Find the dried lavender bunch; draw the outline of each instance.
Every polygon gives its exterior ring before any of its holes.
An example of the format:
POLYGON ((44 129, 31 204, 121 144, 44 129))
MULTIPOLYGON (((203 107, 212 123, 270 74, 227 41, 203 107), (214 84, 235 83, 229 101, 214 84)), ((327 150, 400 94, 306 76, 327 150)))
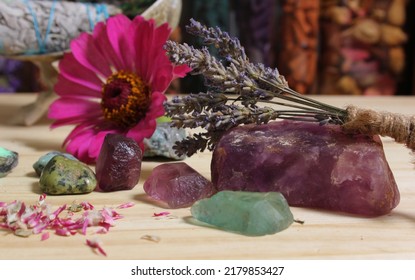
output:
POLYGON ((173 41, 168 41, 165 46, 171 61, 176 64, 187 64, 192 70, 191 75, 203 75, 208 91, 181 97, 176 97, 164 104, 167 115, 171 117, 174 126, 184 128, 203 128, 207 132, 195 134, 176 144, 175 149, 179 155, 186 154, 190 156, 198 151, 202 151, 206 148, 211 150, 224 132, 231 128, 239 125, 252 123, 261 124, 277 119, 287 119, 325 123, 343 124, 346 116, 345 110, 318 102, 296 92, 289 88, 285 79, 279 73, 277 69, 272 69, 259 63, 251 63, 238 39, 230 37, 228 33, 224 32, 219 28, 209 28, 192 19, 187 31, 191 34, 201 37, 205 45, 214 45, 218 50, 220 60, 210 54, 207 48, 197 49, 185 43, 181 44, 173 41), (278 105, 284 109, 276 109, 259 106, 259 103, 278 105))
POLYGON ((166 104, 168 115, 172 117, 172 122, 174 126, 184 128, 195 128, 199 127, 203 128, 208 132, 195 134, 176 144, 175 149, 179 155, 185 154, 190 156, 198 151, 203 151, 206 147, 211 151, 214 147, 215 143, 219 140, 222 134, 232 127, 243 124, 255 123, 260 124, 276 118, 275 114, 280 113, 269 107, 246 106, 240 105, 234 102, 226 103, 232 100, 237 101, 222 94, 207 92, 208 93, 191 94, 182 98, 176 97, 166 104))
POLYGON ((207 148, 212 150, 224 132, 235 126, 252 123, 261 124, 277 119, 285 119, 340 125, 346 133, 357 133, 373 135, 389 136, 415 151, 415 116, 404 116, 400 114, 382 113, 350 106, 343 109, 319 102, 290 89, 284 77, 280 75, 277 69, 272 69, 259 63, 251 63, 239 41, 217 28, 209 28, 192 19, 191 24, 187 27, 187 31, 192 34, 203 38, 205 45, 214 45, 219 51, 221 59, 214 58, 206 48, 196 49, 190 45, 168 41, 165 46, 171 61, 176 64, 186 64, 193 69, 191 74, 195 75, 199 74, 203 75, 208 91, 204 93, 192 94, 181 97, 177 97, 165 103, 165 109, 168 115, 173 119, 173 126, 187 128, 204 128, 205 132, 195 134, 176 144, 175 149, 179 155, 186 154, 190 156, 198 151, 202 151, 207 148), (266 106, 262 107, 258 104, 272 104, 272 108, 266 106))

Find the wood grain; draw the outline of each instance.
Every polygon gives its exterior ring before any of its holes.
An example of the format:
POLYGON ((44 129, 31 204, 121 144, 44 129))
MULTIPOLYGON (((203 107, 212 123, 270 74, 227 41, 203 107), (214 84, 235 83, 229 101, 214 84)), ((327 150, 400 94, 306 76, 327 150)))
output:
MULTIPOLYGON (((142 189, 143 183, 151 172, 151 170, 161 162, 145 161, 139 184, 133 190, 111 193, 101 193, 95 192, 86 195, 56 196, 47 196, 47 202, 55 207, 76 201, 89 201, 100 210, 104 206, 114 207, 124 202, 133 201, 136 206, 118 211, 124 216, 106 235, 96 235, 90 230, 86 236, 79 234, 69 237, 56 236, 52 233, 48 240, 40 242, 40 234, 26 238, 19 237, 0 229, 0 259, 104 259, 105 257, 95 254, 85 243, 86 239, 99 237, 110 259, 299 259, 415 259, 415 243, 412 238, 415 228, 415 172, 409 150, 387 138, 383 138, 385 152, 401 193, 401 201, 397 208, 388 215, 376 218, 362 218, 339 213, 292 207, 292 211, 296 219, 303 220, 304 224, 293 224, 289 229, 273 235, 261 237, 247 237, 210 228, 195 225, 190 215, 189 208, 173 210, 167 210, 159 207, 148 200, 142 189), (170 211, 172 218, 154 218, 153 212, 170 211), (158 243, 140 239, 144 235, 155 235, 162 239, 158 243)), ((9 125, 8 121, 12 115, 17 113, 20 107, 31 102, 36 98, 35 94, 1 94, 0 99, 0 146, 19 152, 19 165, 7 176, 0 179, 0 201, 22 200, 29 204, 35 203, 40 195, 38 180, 31 165, 43 154, 52 150, 60 150, 62 143, 71 127, 49 130, 50 121, 46 119, 30 127, 9 125)), ((415 105, 415 97, 407 97, 314 96, 314 98, 342 107, 351 104, 372 109, 411 114, 415 105)), ((210 166, 211 152, 194 155, 184 161, 210 179, 210 166)))

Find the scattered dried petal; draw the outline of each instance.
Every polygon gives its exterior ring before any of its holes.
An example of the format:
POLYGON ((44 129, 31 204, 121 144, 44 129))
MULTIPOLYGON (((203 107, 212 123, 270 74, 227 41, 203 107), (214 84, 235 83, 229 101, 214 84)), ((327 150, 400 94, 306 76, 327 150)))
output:
POLYGON ((96 251, 105 256, 107 256, 106 252, 103 249, 101 245, 101 242, 97 239, 91 240, 87 239, 86 241, 86 245, 87 245, 93 249, 96 249, 96 251))
POLYGON ((57 210, 52 213, 53 214, 48 217, 52 220, 56 218, 60 213, 66 209, 66 204, 61 206, 57 209, 57 210))
POLYGON ((103 217, 102 223, 110 225, 110 226, 114 225, 115 221, 114 220, 112 213, 111 213, 106 209, 108 208, 104 208, 102 212, 101 211, 102 219, 103 217))
MULTIPOLYGON (((72 203, 68 208, 65 204, 53 211, 50 205, 45 202, 46 195, 42 194, 39 199, 36 205, 27 206, 22 202, 16 200, 10 203, 0 202, 0 228, 8 230, 12 232, 17 236, 26 237, 35 234, 41 234, 41 241, 48 240, 51 231, 54 231, 56 235, 63 236, 70 236, 79 233, 86 235, 88 227, 100 227, 95 233, 103 234, 107 233, 110 227, 114 226, 116 220, 123 218, 123 216, 113 209, 109 207, 105 207, 101 210, 94 210, 94 206, 90 202, 72 203), (80 212, 85 211, 81 214, 76 214, 76 212, 80 212)), ((87 245, 95 249, 101 254, 106 256, 105 252, 97 241, 87 240, 87 245)), ((135 203, 129 202, 120 205, 116 208, 120 209, 132 207, 135 203)))
POLYGON ((50 235, 49 236, 49 232, 44 232, 41 236, 41 241, 43 241, 49 239, 50 235))
POLYGON ((108 232, 108 228, 104 227, 102 227, 95 232, 95 233, 100 234, 106 234, 108 232))
POLYGON ((70 231, 66 228, 59 228, 55 230, 55 233, 60 236, 68 236, 76 234, 76 232, 70 231))
POLYGON ((126 202, 128 203, 124 203, 116 207, 117 209, 121 209, 133 207, 135 204, 134 202, 126 202))
POLYGON ((170 215, 170 212, 162 212, 158 213, 153 213, 153 217, 167 216, 170 215))
POLYGON ((81 231, 83 235, 86 235, 86 231, 89 224, 89 220, 87 219, 85 219, 82 225, 82 229, 81 231))
POLYGON ((81 201, 80 206, 82 206, 83 210, 93 210, 94 208, 94 207, 91 203, 87 202, 82 202, 81 201))
POLYGON ((46 194, 42 193, 44 194, 41 194, 38 201, 38 205, 41 206, 44 204, 46 198, 46 194))

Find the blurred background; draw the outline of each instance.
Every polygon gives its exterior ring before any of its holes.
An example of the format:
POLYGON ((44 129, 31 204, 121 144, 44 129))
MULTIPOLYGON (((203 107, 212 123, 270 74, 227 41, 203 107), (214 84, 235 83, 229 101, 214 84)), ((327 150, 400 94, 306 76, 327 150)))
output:
MULTIPOLYGON (((353 95, 415 95, 415 16, 415 0, 252 0, 183 0, 181 18, 179 25, 172 34, 170 39, 200 47, 202 41, 185 33, 185 26, 189 23, 189 19, 193 18, 208 26, 217 26, 240 39, 251 61, 278 68, 281 74, 285 76, 291 88, 304 94, 353 95)), ((39 70, 31 63, 0 57, 0 92, 38 92, 44 87, 39 79, 39 70)), ((140 13, 155 2, 151 0, 113 1, 71 1, 75 2, 102 2, 117 5, 131 18, 140 13)), ((175 81, 168 91, 172 93, 186 93, 204 91, 203 78, 196 76, 189 76, 179 81, 175 81)))

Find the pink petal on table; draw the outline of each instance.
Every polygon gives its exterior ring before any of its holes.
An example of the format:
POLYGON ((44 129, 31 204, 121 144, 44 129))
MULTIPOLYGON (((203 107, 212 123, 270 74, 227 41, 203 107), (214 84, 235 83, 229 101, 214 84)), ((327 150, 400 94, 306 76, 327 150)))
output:
POLYGON ((124 203, 116 207, 117 209, 121 209, 133 207, 135 204, 134 202, 126 202, 128 203, 124 203))
POLYGON ((49 236, 49 232, 46 232, 42 234, 41 237, 41 241, 43 241, 49 239, 50 235, 49 236))
POLYGON ((170 215, 170 212, 162 212, 158 213, 153 213, 153 217, 157 217, 170 215))
POLYGON ((92 248, 92 249, 96 249, 99 253, 105 256, 107 256, 106 252, 105 252, 100 243, 98 240, 91 240, 87 239, 86 241, 86 245, 92 248))

